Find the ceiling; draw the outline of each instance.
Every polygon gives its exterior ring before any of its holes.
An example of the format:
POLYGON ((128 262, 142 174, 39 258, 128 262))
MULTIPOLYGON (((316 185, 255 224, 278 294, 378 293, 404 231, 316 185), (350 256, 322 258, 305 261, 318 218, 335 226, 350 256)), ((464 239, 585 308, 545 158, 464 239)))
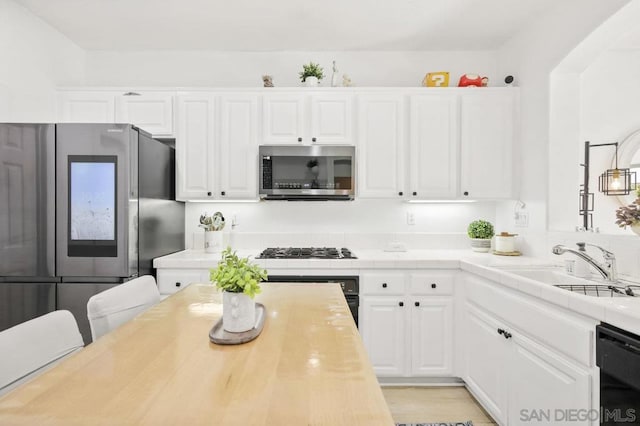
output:
POLYGON ((558 0, 533 0, 525 1, 503 0, 336 0, 313 1, 282 0, 16 0, 82 47, 89 50, 157 50, 283 51, 398 50, 489 50, 497 48, 525 25, 556 4, 558 0))

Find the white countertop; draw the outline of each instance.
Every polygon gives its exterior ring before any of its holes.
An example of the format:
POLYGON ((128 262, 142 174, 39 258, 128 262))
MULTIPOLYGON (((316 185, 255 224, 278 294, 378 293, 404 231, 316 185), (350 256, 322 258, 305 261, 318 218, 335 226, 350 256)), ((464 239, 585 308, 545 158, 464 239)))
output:
MULTIPOLYGON (((238 249, 238 256, 254 258, 256 263, 269 270, 278 270, 278 274, 285 270, 290 270, 295 274, 297 270, 328 269, 332 270, 347 269, 351 270, 368 269, 459 269, 470 272, 548 302, 597 320, 609 323, 640 335, 640 297, 600 297, 586 296, 565 290, 511 273, 502 269, 511 267, 520 268, 531 266, 552 268, 556 266, 548 260, 524 256, 498 256, 486 253, 475 253, 469 250, 409 250, 405 252, 387 252, 380 250, 358 250, 353 252, 357 259, 338 259, 334 260, 316 259, 255 259, 262 249, 238 249)), ((185 269, 206 269, 214 267, 220 258, 220 254, 210 254, 200 250, 187 250, 154 259, 154 268, 185 269)))

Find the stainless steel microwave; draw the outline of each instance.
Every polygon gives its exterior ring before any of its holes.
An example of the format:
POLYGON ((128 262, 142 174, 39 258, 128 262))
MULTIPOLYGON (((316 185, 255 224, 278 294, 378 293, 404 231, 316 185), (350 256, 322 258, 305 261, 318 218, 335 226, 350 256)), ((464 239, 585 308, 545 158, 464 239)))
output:
POLYGON ((338 145, 289 146, 280 145, 264 145, 259 147, 260 170, 259 175, 259 193, 261 198, 269 200, 353 200, 355 191, 355 147, 338 145))

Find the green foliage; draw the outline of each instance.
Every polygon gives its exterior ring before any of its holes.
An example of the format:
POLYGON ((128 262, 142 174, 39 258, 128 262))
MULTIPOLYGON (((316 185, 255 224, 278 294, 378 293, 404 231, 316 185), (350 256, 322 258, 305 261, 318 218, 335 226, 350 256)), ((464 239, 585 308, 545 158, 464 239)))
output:
POLYGON ((493 226, 490 222, 483 220, 475 220, 469 224, 467 231, 469 237, 479 239, 491 239, 494 235, 494 230, 493 226))
POLYGON ((267 280, 267 271, 261 268, 256 264, 250 262, 248 258, 239 258, 234 250, 233 252, 231 247, 227 247, 222 253, 222 259, 216 268, 210 270, 210 281, 215 282, 216 287, 224 291, 238 293, 244 293, 252 298, 261 291, 259 282, 267 280))
POLYGON ((303 71, 299 72, 299 75, 302 82, 305 82, 307 77, 312 76, 316 77, 320 80, 322 80, 324 76, 323 72, 323 68, 318 64, 311 62, 308 64, 303 65, 303 71))

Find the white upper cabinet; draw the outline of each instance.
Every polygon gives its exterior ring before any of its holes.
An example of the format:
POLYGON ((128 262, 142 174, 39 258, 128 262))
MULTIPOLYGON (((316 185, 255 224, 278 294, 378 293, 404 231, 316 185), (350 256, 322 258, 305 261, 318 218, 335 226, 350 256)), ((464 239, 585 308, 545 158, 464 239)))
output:
POLYGON ((174 98, 173 92, 150 91, 140 92, 103 91, 63 91, 59 93, 58 114, 58 121, 68 123, 131 123, 150 133, 154 136, 169 137, 174 136, 174 110, 173 106, 174 98))
POLYGON ((311 122, 309 135, 312 143, 327 144, 349 144, 353 143, 352 129, 352 95, 326 94, 316 94, 311 96, 311 122))
POLYGON ((263 96, 263 138, 262 142, 265 144, 288 144, 295 145, 303 142, 305 99, 304 95, 294 94, 271 94, 263 96))
POLYGON ((404 97, 400 95, 380 94, 358 95, 358 142, 357 146, 358 178, 358 189, 357 196, 364 198, 402 198, 404 194, 404 120, 404 97))
POLYGON ((215 135, 215 98, 213 94, 203 93, 178 95, 178 132, 176 140, 176 198, 181 201, 203 199, 213 199, 215 190, 214 163, 216 157, 214 149, 215 135))
POLYGON ((63 92, 59 94, 58 101, 58 121, 65 123, 115 123, 115 92, 63 92))
POLYGON ((258 96, 247 94, 221 95, 220 106, 221 113, 220 130, 220 153, 218 165, 220 176, 217 195, 226 199, 242 199, 257 198, 258 141, 257 137, 258 111, 258 96))
POLYGON ((461 140, 461 188, 462 196, 474 199, 483 198, 495 199, 512 197, 513 188, 513 148, 515 137, 516 103, 516 96, 513 90, 496 91, 492 90, 488 91, 468 89, 474 91, 461 95, 461 120, 460 124, 461 140))
POLYGON ((132 123, 153 135, 162 136, 169 136, 173 135, 173 103, 174 97, 172 93, 146 93, 128 92, 130 93, 121 94, 116 97, 116 122, 132 123))
POLYGON ((307 144, 353 144, 352 126, 353 128, 352 101, 352 95, 333 93, 319 93, 305 94, 279 93, 277 94, 264 94, 263 99, 263 131, 261 143, 266 144, 290 145, 307 144))
POLYGON ((408 189, 410 198, 443 198, 448 199, 458 197, 458 124, 457 95, 450 93, 441 93, 435 92, 422 95, 415 95, 410 97, 410 139, 409 143, 410 165, 410 184, 408 189))

